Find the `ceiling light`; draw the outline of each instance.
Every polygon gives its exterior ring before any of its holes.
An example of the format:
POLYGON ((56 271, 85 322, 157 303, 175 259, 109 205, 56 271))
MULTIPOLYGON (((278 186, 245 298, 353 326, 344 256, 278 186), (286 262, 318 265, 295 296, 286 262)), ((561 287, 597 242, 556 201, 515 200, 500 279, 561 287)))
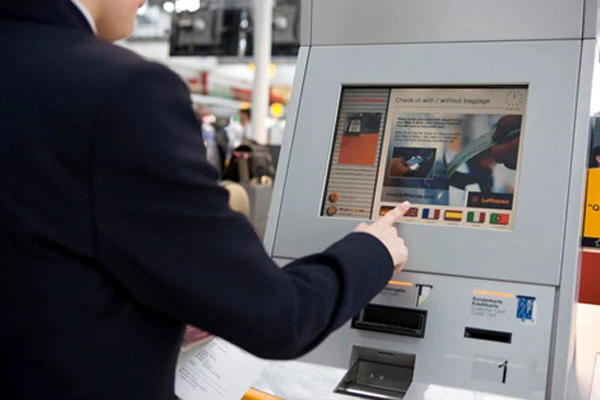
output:
POLYGON ((175 10, 178 12, 188 11, 189 12, 193 12, 197 11, 200 7, 200 0, 177 0, 175 4, 175 10))
POLYGON ((175 4, 172 2, 168 1, 164 3, 163 6, 164 11, 168 13, 172 13, 175 9, 175 4))

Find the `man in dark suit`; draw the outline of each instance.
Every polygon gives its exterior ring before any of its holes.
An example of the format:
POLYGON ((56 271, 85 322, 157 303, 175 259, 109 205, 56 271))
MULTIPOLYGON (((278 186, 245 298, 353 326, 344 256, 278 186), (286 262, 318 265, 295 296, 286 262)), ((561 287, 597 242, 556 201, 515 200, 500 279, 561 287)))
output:
POLYGON ((393 224, 404 210, 399 208, 374 224, 364 225, 322 253, 308 256, 280 270, 269 258, 246 219, 228 208, 226 191, 217 185, 217 172, 206 162, 200 127, 192 109, 186 85, 168 69, 108 43, 130 34, 140 0, 1 0, 0 7, 0 185, 2 192, 0 207, 0 355, 4 366, 0 381, 0 399, 168 399, 173 397, 174 369, 185 322, 203 328, 259 356, 269 358, 292 358, 307 352, 358 311, 384 286, 394 271, 404 264, 408 253, 393 224))

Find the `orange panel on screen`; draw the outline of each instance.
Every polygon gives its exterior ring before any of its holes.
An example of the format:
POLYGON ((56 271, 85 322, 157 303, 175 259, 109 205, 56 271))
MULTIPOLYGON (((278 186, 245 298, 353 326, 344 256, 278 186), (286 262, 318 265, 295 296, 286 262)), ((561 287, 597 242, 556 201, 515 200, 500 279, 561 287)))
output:
POLYGON ((338 164, 373 165, 374 165, 376 156, 379 135, 375 134, 362 134, 358 135, 344 135, 342 141, 338 159, 338 164))

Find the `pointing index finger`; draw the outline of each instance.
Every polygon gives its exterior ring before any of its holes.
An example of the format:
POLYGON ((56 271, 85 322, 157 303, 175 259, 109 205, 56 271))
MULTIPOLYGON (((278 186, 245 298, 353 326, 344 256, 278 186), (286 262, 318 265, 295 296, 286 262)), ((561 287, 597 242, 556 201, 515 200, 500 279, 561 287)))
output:
POLYGON ((392 210, 388 212, 382 217, 380 221, 385 225, 391 226, 402 216, 408 211, 410 207, 410 203, 407 201, 402 203, 396 207, 392 210))

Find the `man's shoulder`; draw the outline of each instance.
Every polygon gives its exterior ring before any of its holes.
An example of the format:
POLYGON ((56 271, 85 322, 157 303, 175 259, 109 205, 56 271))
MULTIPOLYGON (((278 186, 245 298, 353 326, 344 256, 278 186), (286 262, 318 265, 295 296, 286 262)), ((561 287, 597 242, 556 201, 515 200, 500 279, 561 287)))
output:
POLYGON ((22 57, 27 54, 29 59, 43 67, 53 68, 57 65, 61 66, 63 71, 68 72, 76 77, 78 72, 93 72, 97 70, 117 70, 125 72, 129 69, 139 68, 150 63, 144 58, 122 46, 111 43, 81 30, 24 20, 6 20, 1 26, 5 42, 0 44, 4 46, 4 50, 14 53, 14 57, 22 57), (19 49, 10 48, 9 42, 19 45, 19 49))
POLYGON ((85 87, 99 95, 103 94, 111 96, 136 95, 130 91, 144 92, 152 88, 156 89, 167 87, 182 93, 188 93, 183 80, 165 65, 147 59, 121 45, 113 44, 90 36, 77 40, 72 47, 68 57, 72 62, 71 66, 82 72, 79 78, 84 78, 85 82, 81 82, 81 87, 85 87))
POLYGON ((173 75, 174 73, 165 66, 159 63, 151 61, 132 51, 121 45, 111 43, 92 37, 87 37, 80 44, 80 48, 74 47, 75 54, 74 55, 80 63, 88 63, 95 66, 102 71, 104 76, 108 78, 123 79, 131 78, 132 76, 141 72, 152 73, 159 73, 173 75))
POLYGON ((77 50, 78 54, 94 58, 106 65, 117 65, 121 67, 129 67, 134 68, 150 63, 140 55, 128 49, 122 45, 111 43, 95 37, 87 36, 80 38, 80 44, 83 48, 77 50))
POLYGON ((79 30, 28 21, 11 20, 0 26, 0 48, 15 62, 11 65, 5 65, 5 69, 25 72, 34 68, 48 74, 61 83, 61 90, 67 93, 71 90, 82 91, 100 96, 137 78, 141 81, 145 75, 162 77, 174 82, 179 77, 164 65, 150 61, 121 45, 111 43, 79 30))

